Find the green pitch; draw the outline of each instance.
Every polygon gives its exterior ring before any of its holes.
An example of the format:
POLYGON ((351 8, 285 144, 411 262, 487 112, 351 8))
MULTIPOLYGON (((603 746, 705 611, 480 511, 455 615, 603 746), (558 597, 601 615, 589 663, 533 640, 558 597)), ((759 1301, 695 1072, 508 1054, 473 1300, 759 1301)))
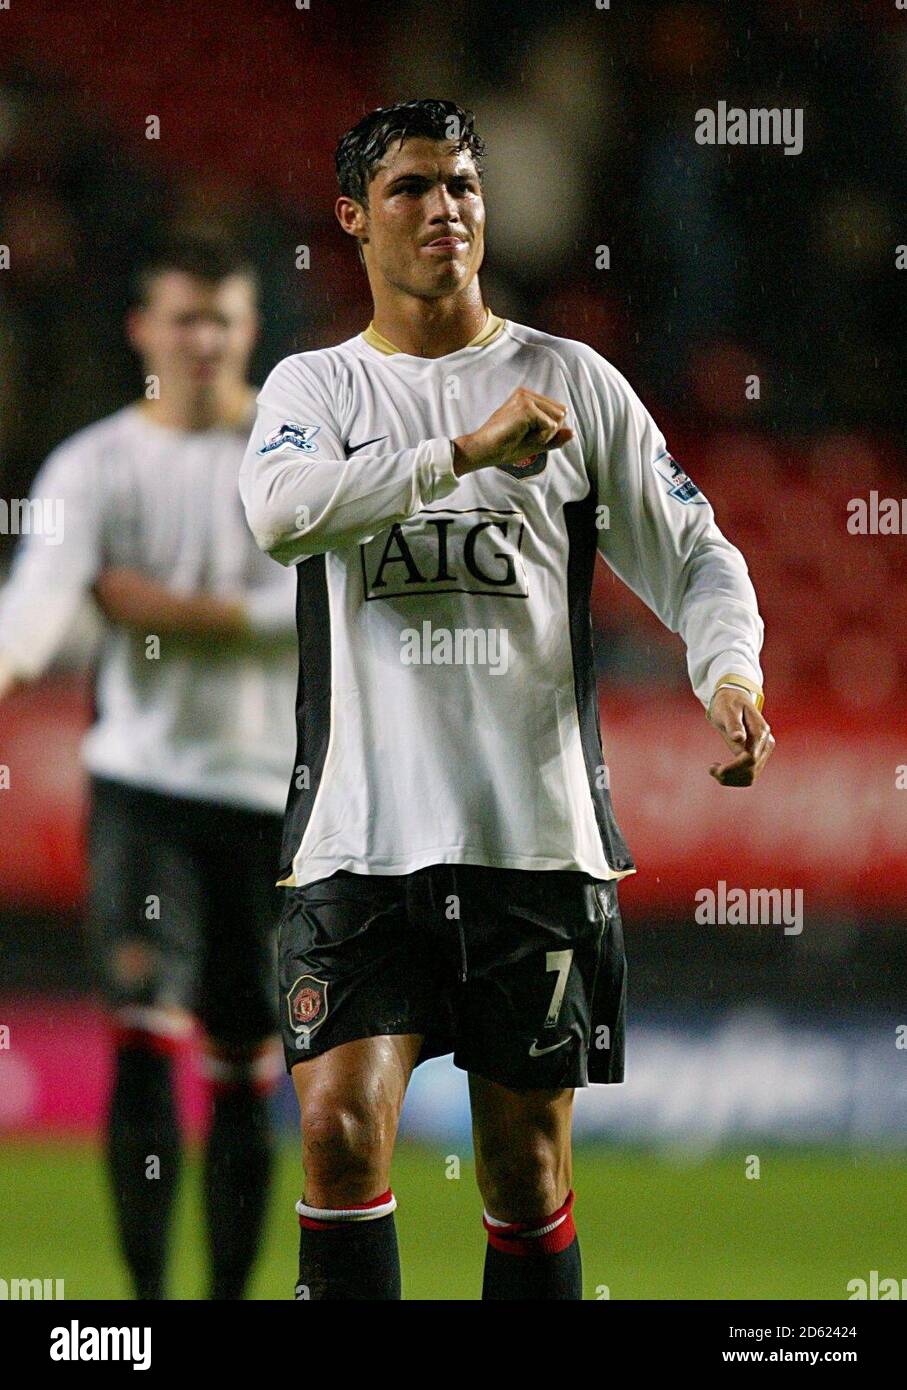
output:
MULTIPOLYGON (((792 1153, 762 1149, 760 1179, 746 1178, 746 1151, 703 1159, 583 1147, 576 1160, 577 1220, 583 1254, 586 1298, 627 1299, 846 1299, 848 1281, 878 1269, 881 1277, 903 1277, 907 1232, 902 1158, 827 1152, 792 1153)), ((0 1278, 64 1278, 67 1298, 119 1298, 127 1295, 127 1282, 115 1249, 103 1170, 95 1149, 86 1144, 6 1143, 0 1157, 0 1278)), ((480 1291, 484 1240, 470 1154, 462 1154, 460 1178, 450 1154, 406 1144, 399 1148, 393 1177, 406 1297, 429 1300, 475 1299, 480 1291)), ((296 1274, 297 1228, 293 1205, 300 1191, 295 1147, 282 1147, 266 1241, 253 1284, 253 1298, 289 1299, 296 1274)), ((173 1247, 172 1297, 201 1297, 204 1281, 197 1160, 192 1157, 185 1167, 173 1247)))

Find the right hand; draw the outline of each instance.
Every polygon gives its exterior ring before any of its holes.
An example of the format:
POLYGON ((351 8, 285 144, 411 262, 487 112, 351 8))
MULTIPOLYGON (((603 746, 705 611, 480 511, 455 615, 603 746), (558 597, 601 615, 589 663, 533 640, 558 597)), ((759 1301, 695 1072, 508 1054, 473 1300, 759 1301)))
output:
POLYGON ((573 430, 563 424, 567 414, 566 406, 525 387, 518 387, 477 431, 454 439, 454 471, 458 477, 485 467, 517 464, 533 455, 560 447, 573 437, 573 430))

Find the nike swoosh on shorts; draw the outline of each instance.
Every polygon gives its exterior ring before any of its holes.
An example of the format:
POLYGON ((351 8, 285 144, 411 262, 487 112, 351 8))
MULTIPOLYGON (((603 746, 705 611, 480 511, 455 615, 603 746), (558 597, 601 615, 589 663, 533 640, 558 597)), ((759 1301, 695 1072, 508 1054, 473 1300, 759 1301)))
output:
POLYGON ((573 1040, 571 1035, 554 1044, 544 1048, 538 1048, 537 1044, 537 1040, 534 1040, 529 1050, 530 1057, 539 1057, 559 1048, 573 1040))

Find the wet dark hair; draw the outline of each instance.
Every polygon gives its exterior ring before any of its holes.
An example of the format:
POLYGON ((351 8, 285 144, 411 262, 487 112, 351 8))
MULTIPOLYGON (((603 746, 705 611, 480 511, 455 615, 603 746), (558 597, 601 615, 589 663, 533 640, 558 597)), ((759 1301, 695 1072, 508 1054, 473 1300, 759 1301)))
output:
POLYGON ((374 109, 340 139, 335 152, 336 171, 341 193, 367 207, 369 184, 391 144, 406 138, 420 137, 450 142, 470 154, 481 180, 485 143, 475 130, 473 114, 452 101, 425 99, 374 109))
POLYGON ((180 271, 214 285, 231 275, 240 275, 249 280, 257 292, 260 286, 257 269, 246 253, 227 236, 214 232, 190 230, 173 230, 160 237, 141 259, 133 275, 131 289, 131 304, 136 305, 147 305, 152 282, 160 275, 169 271, 180 271))

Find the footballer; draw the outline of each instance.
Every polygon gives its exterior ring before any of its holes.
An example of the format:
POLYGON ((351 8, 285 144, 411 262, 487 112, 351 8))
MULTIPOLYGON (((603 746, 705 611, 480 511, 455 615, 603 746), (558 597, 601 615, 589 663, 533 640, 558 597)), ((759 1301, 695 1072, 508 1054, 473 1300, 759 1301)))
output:
POLYGON ((0 600, 0 694, 41 674, 60 647, 83 601, 93 594, 107 621, 95 676, 95 718, 82 750, 90 776, 88 936, 113 1031, 113 1077, 104 1144, 120 1242, 136 1298, 154 1300, 166 1297, 173 1212, 183 1148, 175 1091, 175 1056, 198 1021, 203 1033, 203 1069, 210 1083, 210 1121, 204 1141, 204 1205, 208 1251, 208 1297, 227 1300, 243 1297, 261 1238, 273 1161, 268 1095, 282 1071, 274 982, 274 925, 280 896, 272 883, 292 748, 295 677, 295 594, 292 578, 263 557, 248 531, 235 483, 256 408, 247 370, 258 329, 257 274, 240 250, 217 235, 172 231, 138 267, 126 329, 154 391, 81 430, 54 450, 36 477, 32 496, 56 499, 65 508, 63 544, 48 547, 40 533, 23 536, 0 600))
POLYGON ((297 1300, 390 1300, 402 1297, 390 1172, 400 1108, 415 1065, 448 1051, 469 1077, 477 1172, 487 1235, 483 1299, 576 1300, 583 1295, 570 1166, 573 1089, 624 1079, 625 960, 616 884, 636 869, 614 816, 599 733, 589 596, 597 552, 686 644, 690 684, 731 753, 710 772, 724 786, 751 785, 774 746, 762 712, 762 624, 744 559, 719 531, 709 504, 671 456, 657 426, 622 375, 589 346, 498 317, 484 302, 478 277, 484 254, 483 147, 471 115, 451 101, 419 100, 371 111, 337 145, 338 222, 357 243, 375 305, 370 326, 339 346, 286 357, 266 379, 239 480, 248 522, 260 547, 297 572, 299 653, 296 759, 284 823, 280 884, 287 890, 279 925, 281 1027, 302 1118, 304 1174, 297 1300))

